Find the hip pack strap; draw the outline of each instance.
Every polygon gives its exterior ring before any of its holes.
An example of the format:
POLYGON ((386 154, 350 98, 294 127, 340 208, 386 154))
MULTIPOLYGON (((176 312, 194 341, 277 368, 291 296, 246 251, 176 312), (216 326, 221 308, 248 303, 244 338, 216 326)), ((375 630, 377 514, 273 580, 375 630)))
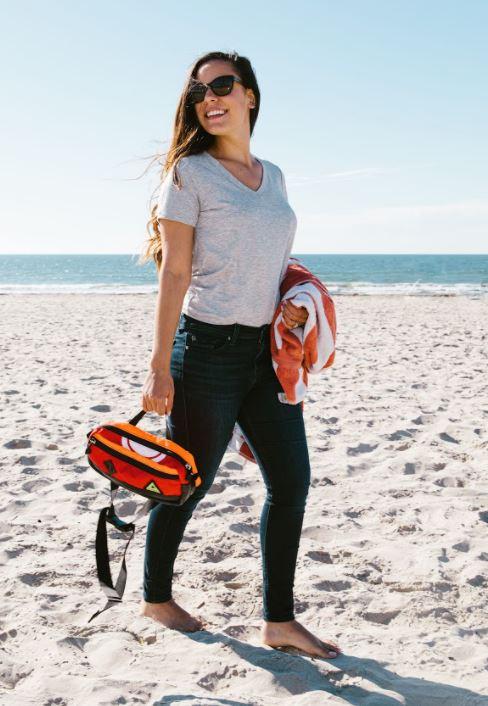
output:
MULTIPOLYGON (((127 581, 126 552, 135 532, 135 522, 126 523, 116 515, 113 503, 118 487, 112 480, 110 486, 111 501, 109 506, 102 509, 99 515, 95 544, 96 554, 97 574, 100 585, 108 600, 105 606, 93 614, 88 621, 89 622, 116 603, 121 603, 127 581), (118 577, 114 587, 111 573, 107 539, 107 522, 122 532, 131 534, 126 544, 123 555, 118 577)), ((136 517, 144 516, 153 506, 153 502, 148 499, 136 517)))

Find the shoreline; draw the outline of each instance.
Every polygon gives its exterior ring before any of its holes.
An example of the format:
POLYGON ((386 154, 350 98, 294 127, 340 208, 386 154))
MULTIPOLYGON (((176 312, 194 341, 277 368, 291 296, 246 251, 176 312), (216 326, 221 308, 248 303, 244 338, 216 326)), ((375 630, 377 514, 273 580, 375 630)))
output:
MULTIPOLYGON (((488 299, 488 292, 479 295, 463 293, 392 293, 378 293, 373 294, 361 292, 348 292, 332 293, 329 288, 329 293, 332 298, 353 297, 363 297, 374 299, 384 297, 389 299, 394 298, 417 298, 421 299, 436 298, 457 298, 475 300, 479 300, 488 299)), ((135 296, 153 296, 157 294, 157 290, 149 292, 86 292, 82 291, 72 292, 0 292, 0 296, 11 297, 54 297, 73 296, 90 297, 135 296)))

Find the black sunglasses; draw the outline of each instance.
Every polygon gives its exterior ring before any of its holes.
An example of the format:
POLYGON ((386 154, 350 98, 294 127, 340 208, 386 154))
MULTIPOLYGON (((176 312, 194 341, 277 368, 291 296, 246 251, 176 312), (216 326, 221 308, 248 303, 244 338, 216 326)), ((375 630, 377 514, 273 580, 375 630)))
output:
POLYGON ((203 101, 205 97, 208 87, 210 87, 215 95, 220 96, 224 96, 230 94, 233 88, 235 82, 244 83, 239 77, 232 75, 224 75, 215 78, 208 84, 197 81, 193 79, 188 93, 189 104, 191 105, 203 101))

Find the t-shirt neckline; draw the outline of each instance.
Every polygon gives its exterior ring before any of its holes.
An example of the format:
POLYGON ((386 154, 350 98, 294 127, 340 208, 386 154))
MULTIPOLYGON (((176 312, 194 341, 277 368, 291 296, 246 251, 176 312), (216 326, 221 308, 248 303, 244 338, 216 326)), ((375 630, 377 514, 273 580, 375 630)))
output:
POLYGON ((204 154, 213 162, 217 164, 220 169, 224 171, 233 182, 238 184, 241 188, 248 192, 252 194, 258 194, 262 192, 266 178, 267 172, 264 162, 256 157, 258 161, 262 166, 262 176, 261 183, 257 190, 255 190, 249 187, 232 174, 223 164, 206 150, 204 150, 204 154))

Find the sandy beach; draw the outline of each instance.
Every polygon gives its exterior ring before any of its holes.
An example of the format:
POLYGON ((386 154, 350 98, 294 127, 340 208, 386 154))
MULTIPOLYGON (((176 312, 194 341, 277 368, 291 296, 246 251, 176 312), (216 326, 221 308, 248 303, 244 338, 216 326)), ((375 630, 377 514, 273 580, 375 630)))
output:
MULTIPOLYGON (((261 566, 258 527, 264 488, 257 466, 228 451, 211 489, 190 520, 175 567, 174 597, 183 607, 207 619, 209 630, 187 634, 173 631, 139 615, 146 519, 139 520, 128 554, 128 582, 123 602, 87 624, 89 618, 105 601, 96 576, 94 542, 98 512, 108 501, 108 483, 87 465, 84 452, 87 431, 100 421, 126 420, 140 409, 140 393, 149 360, 156 295, 57 294, 0 296, 2 357, 0 558, 3 581, 0 608, 0 704, 48 706, 106 706, 113 704, 183 704, 189 706, 312 706, 325 703, 376 706, 480 706, 488 704, 488 477, 488 297, 336 296, 338 328, 335 366, 311 378, 304 410, 312 465, 312 482, 305 517, 295 581, 296 619, 321 637, 339 641, 345 655, 328 661, 260 645, 261 607, 261 566)), ((144 500, 121 490, 117 506, 121 516, 130 521, 144 500)), ((126 540, 114 531, 110 539, 116 568, 126 540)), ((164 419, 152 414, 140 426, 163 435, 164 419)))

